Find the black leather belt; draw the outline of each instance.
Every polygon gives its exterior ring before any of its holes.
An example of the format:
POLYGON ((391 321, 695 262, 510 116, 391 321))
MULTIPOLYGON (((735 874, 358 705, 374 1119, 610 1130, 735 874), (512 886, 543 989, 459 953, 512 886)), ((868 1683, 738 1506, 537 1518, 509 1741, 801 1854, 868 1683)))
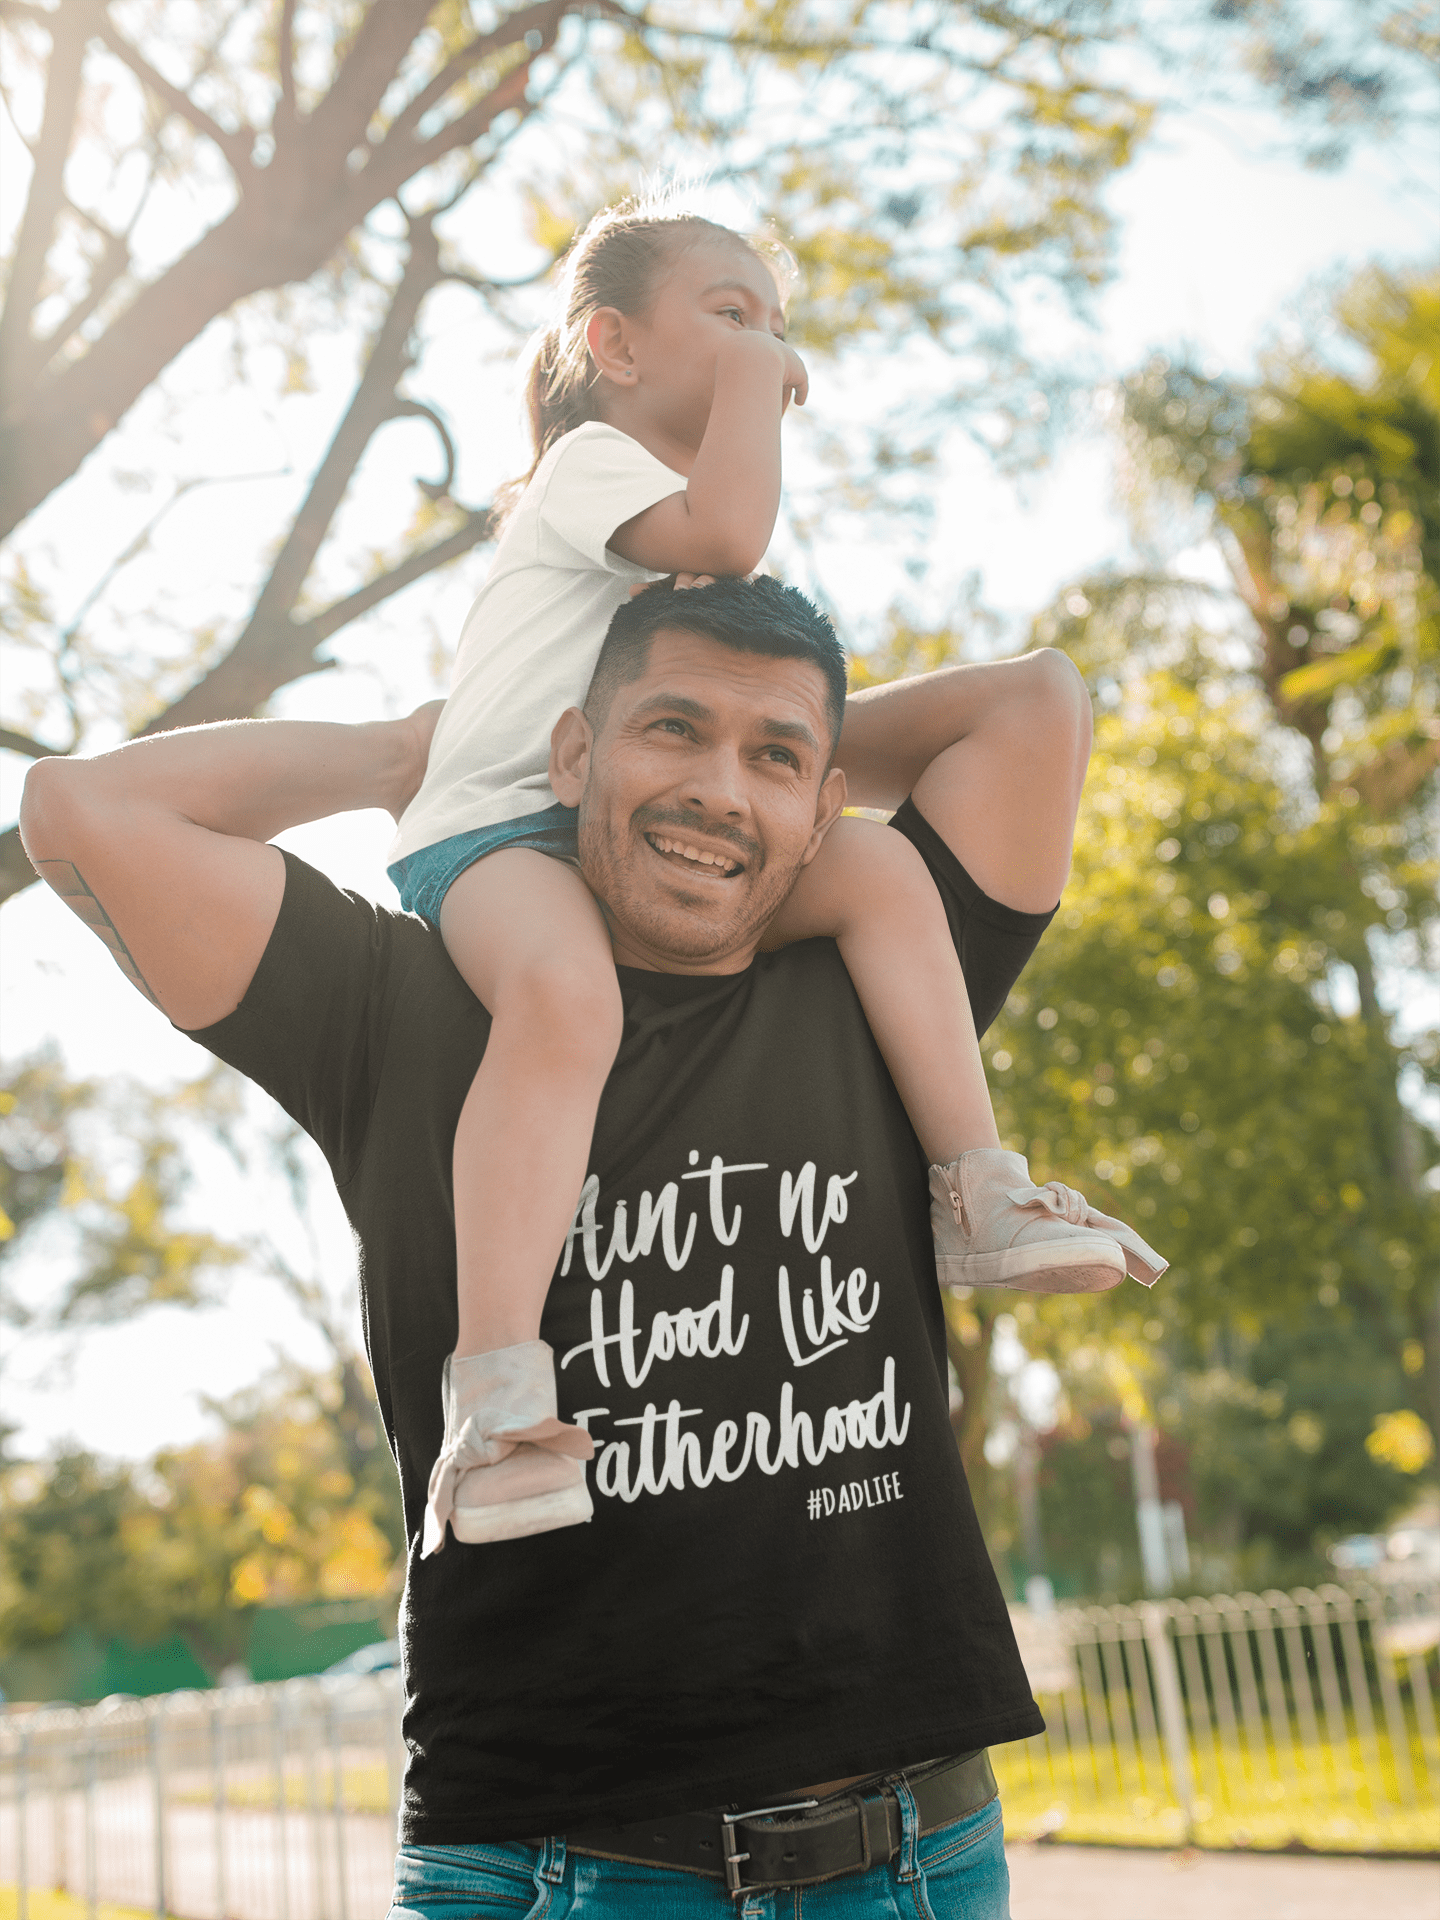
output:
POLYGON ((915 1802, 921 1833, 929 1833, 988 1804, 999 1792, 985 1749, 965 1756, 933 1762, 865 1781, 821 1801, 795 1801, 742 1811, 726 1809, 666 1816, 620 1825, 592 1827, 566 1833, 566 1847, 582 1854, 703 1874, 723 1880, 729 1893, 738 1897, 751 1890, 812 1885, 892 1860, 901 1847, 902 1824, 895 1782, 904 1782, 915 1802))

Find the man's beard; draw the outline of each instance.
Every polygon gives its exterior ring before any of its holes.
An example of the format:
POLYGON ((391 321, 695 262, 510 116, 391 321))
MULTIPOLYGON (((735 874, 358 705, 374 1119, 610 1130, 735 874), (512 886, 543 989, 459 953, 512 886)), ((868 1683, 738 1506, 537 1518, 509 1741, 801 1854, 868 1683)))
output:
POLYGON ((626 825, 641 849, 639 860, 650 856, 645 833, 672 831, 732 845, 746 866, 732 881, 699 880, 695 883, 708 891, 701 898, 712 907, 724 904, 713 894, 717 885, 737 889, 732 917, 690 912, 682 902, 657 898, 648 886, 637 884, 627 846, 609 831, 609 814, 588 804, 588 793, 581 796, 577 826, 581 873, 605 909, 613 934, 622 934, 657 955, 692 963, 722 957, 758 938, 794 887, 804 864, 798 861, 790 871, 775 869, 767 862, 760 844, 728 824, 707 822, 680 811, 642 807, 632 813, 626 825))

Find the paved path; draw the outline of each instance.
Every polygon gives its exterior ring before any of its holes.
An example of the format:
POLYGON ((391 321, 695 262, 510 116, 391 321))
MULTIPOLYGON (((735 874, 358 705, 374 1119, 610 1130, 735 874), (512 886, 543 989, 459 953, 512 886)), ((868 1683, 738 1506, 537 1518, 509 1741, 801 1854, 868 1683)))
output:
POLYGON ((1440 1867, 1436 1863, 1291 1856, 1145 1851, 1018 1843, 1007 1848, 1012 1880, 1012 1920, 1357 1920, 1357 1916, 1375 1916, 1377 1920, 1436 1920, 1440 1912, 1440 1867))

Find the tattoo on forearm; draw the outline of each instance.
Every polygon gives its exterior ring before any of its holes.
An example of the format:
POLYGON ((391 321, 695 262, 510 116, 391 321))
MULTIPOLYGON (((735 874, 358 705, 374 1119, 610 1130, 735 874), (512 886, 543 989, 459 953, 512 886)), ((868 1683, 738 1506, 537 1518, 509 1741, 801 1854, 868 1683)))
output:
POLYGON ((62 860, 42 860, 33 862, 40 876, 96 935, 109 951, 123 974, 158 1008, 160 1004, 108 914, 73 863, 62 860))

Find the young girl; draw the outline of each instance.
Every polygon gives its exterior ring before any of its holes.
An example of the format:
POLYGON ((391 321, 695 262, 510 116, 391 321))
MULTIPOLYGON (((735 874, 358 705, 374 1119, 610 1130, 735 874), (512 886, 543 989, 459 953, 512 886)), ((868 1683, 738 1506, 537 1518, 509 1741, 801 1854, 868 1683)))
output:
MULTIPOLYGON (((547 780, 551 729, 562 710, 582 704, 611 615, 634 586, 674 572, 745 576, 757 566, 770 540, 781 494, 780 421, 789 400, 805 401, 806 369, 787 345, 778 287, 762 254, 734 232, 694 216, 620 209, 598 216, 571 249, 564 320, 539 340, 527 388, 538 462, 506 525, 491 574, 467 621, 423 785, 401 822, 391 870, 405 904, 438 925, 454 964, 493 1017, 489 1040, 454 1136, 459 1335, 442 1383, 446 1438, 431 1479, 423 1552, 442 1546, 447 1522, 462 1541, 499 1540, 589 1519, 589 1435, 558 1420, 552 1351, 538 1337, 542 1305, 584 1181, 597 1105, 620 1042, 623 1010, 605 920, 576 868, 574 812, 555 803, 547 780)), ((1021 1156, 1000 1149, 960 966, 937 893, 914 846, 875 822, 844 818, 833 827, 767 936, 767 945, 834 936, 931 1167, 938 1270, 944 1284, 1097 1292, 1131 1272, 1149 1285, 1166 1265, 1134 1234, 1056 1184, 1036 1190, 1021 1156)))

